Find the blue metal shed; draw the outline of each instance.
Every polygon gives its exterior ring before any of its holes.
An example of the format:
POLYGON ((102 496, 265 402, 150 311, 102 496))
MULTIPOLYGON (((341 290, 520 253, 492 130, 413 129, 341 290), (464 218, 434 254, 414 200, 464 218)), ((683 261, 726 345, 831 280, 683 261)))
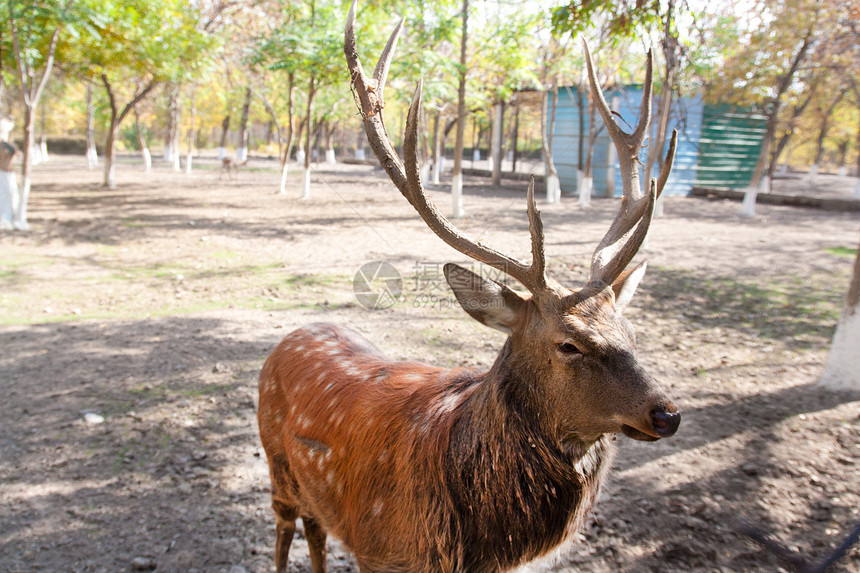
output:
MULTIPOLYGON (((714 172, 715 155, 720 157, 719 168, 732 174, 723 181, 723 186, 744 187, 752 175, 751 158, 753 165, 763 140, 765 117, 749 109, 740 109, 723 105, 715 106, 706 104, 701 94, 673 101, 667 130, 677 129, 679 133, 674 167, 664 191, 668 195, 687 195, 696 183, 720 184, 720 174, 714 172), (741 139, 745 145, 739 151, 736 142, 741 139), (722 127, 722 132, 713 128, 714 123, 722 127), (703 129, 707 130, 708 136, 703 138, 703 129)), ((559 88, 553 144, 553 154, 563 193, 570 195, 577 192, 577 180, 580 118, 576 100, 578 93, 576 86, 559 88)), ((592 166, 594 196, 605 196, 610 187, 616 196, 621 194, 620 173, 614 150, 610 151, 611 143, 601 117, 596 114, 600 129, 595 145, 592 166)), ((631 131, 637 123, 642 95, 642 86, 627 86, 620 89, 603 92, 612 109, 620 115, 619 122, 625 131, 631 131)), ((583 117, 583 134, 587 140, 589 120, 586 101, 583 117)), ((647 142, 639 154, 644 166, 648 154, 647 142)), ((659 102, 656 98, 652 104, 652 110, 656 110, 659 102)), ((668 136, 662 154, 668 149, 668 136)), ((656 133, 656 124, 652 124, 651 132, 656 133)), ((644 175, 640 167, 640 178, 644 175)))

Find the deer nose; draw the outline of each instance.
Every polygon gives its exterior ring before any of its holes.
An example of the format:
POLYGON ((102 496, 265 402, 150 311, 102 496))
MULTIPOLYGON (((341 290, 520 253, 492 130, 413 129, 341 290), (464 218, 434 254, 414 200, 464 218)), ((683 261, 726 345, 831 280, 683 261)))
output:
POLYGON ((669 407, 663 406, 656 407, 651 413, 651 420, 654 430, 659 437, 664 438, 673 436, 676 432, 679 426, 682 417, 673 404, 669 407))

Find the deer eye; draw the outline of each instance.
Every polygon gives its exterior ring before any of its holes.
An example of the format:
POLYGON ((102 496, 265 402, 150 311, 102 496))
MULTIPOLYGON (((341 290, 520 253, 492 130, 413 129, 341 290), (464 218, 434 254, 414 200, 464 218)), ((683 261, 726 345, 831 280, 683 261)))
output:
POLYGON ((581 354, 581 351, 572 343, 568 340, 567 340, 557 345, 557 348, 561 353, 569 355, 577 354, 581 354))

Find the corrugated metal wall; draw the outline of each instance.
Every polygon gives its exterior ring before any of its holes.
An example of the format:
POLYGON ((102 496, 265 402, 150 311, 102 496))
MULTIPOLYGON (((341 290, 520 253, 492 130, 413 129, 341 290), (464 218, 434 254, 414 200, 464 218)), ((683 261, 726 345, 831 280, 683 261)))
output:
POLYGON ((727 105, 705 105, 702 123, 699 158, 699 173, 695 183, 699 186, 745 188, 751 179, 766 131, 766 117, 749 109, 743 109, 727 105))
MULTIPOLYGON (((673 171, 663 192, 669 195, 686 195, 694 185, 744 187, 750 180, 764 134, 764 117, 758 114, 724 105, 713 106, 704 103, 701 95, 673 102, 668 129, 678 129, 679 139, 673 171)), ((579 112, 576 104, 577 92, 576 87, 560 88, 553 147, 553 152, 563 194, 575 194, 577 189, 579 130, 579 112)), ((615 195, 621 195, 620 172, 614 155, 610 173, 609 159, 610 141, 599 114, 596 119, 600 126, 593 159, 593 195, 606 196, 608 180, 612 178, 615 195)), ((633 86, 604 93, 609 104, 620 116, 619 123, 625 131, 631 131, 637 123, 642 94, 641 86, 633 86)), ((587 109, 584 114, 583 133, 587 140, 589 119, 587 109)), ((645 163, 648 151, 646 146, 640 153, 641 162, 645 163)), ((654 100, 652 109, 657 110, 658 100, 654 100)), ((666 140, 662 154, 669 148, 666 140)), ((656 129, 656 125, 652 125, 652 134, 656 129)))

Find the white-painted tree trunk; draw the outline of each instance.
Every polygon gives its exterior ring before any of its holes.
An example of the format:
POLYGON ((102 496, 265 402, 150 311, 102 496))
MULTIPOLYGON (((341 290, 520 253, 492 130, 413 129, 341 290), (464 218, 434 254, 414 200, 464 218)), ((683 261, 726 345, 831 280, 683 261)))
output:
POLYGON ((31 150, 30 155, 31 159, 31 163, 33 166, 38 165, 43 162, 42 161, 41 148, 35 144, 30 148, 31 150))
POLYGON ((163 150, 163 160, 167 162, 171 162, 173 158, 173 153, 172 142, 167 142, 163 150))
POLYGON ((831 389, 860 391, 860 245, 858 247, 853 266, 852 276, 847 293, 845 305, 835 332, 827 364, 821 377, 819 383, 831 389))
POLYGON ((280 191, 279 189, 280 194, 286 194, 287 179, 289 168, 289 159, 283 163, 282 168, 280 183, 280 191))
POLYGON ((95 146, 92 146, 87 149, 86 156, 88 169, 92 170, 99 166, 98 154, 95 146))
POLYGON ((493 116, 493 126, 491 142, 492 148, 490 155, 492 159, 490 169, 492 176, 492 183, 495 185, 501 185, 502 153, 502 146, 504 106, 502 102, 498 102, 494 105, 493 116))
POLYGON ((14 123, 10 120, 2 117, 0 117, 0 141, 8 141, 11 132, 14 127, 14 123))
POLYGON ((662 217, 664 213, 664 197, 662 193, 657 199, 654 206, 654 210, 653 217, 662 217))
POLYGON ((816 178, 818 174, 819 170, 819 166, 816 164, 812 164, 814 165, 811 165, 807 174, 807 178, 811 180, 816 178))
POLYGON ((186 156, 185 170, 185 174, 191 174, 192 172, 193 154, 191 153, 187 153, 186 156))
POLYGON ((357 147, 355 151, 355 159, 360 160, 365 160, 366 156, 365 153, 365 149, 362 145, 362 147, 357 147))
POLYGON ((852 197, 852 198, 856 199, 860 199, 860 177, 858 177, 858 180, 855 187, 855 191, 852 197))
POLYGON ((42 137, 39 147, 40 147, 41 157, 43 162, 48 162, 49 158, 46 140, 42 137))
MULTIPOLYGON (((481 161, 481 156, 480 149, 476 148, 473 151, 472 157, 472 161, 475 162, 481 161)), ((490 163, 490 169, 492 169, 492 157, 489 157, 488 160, 490 163)))
POLYGON ((819 381, 822 385, 839 390, 860 390, 860 309, 855 308, 853 313, 844 312, 835 332, 827 364, 819 381))
POLYGON ((29 225, 27 219, 27 209, 30 191, 31 182, 29 177, 24 177, 23 183, 20 189, 17 205, 14 216, 13 225, 14 228, 20 230, 29 230, 29 225))
POLYGON ((558 176, 556 173, 549 173, 545 175, 546 189, 546 203, 555 203, 559 201, 560 193, 560 184, 558 176))
POLYGON ((224 147, 219 147, 218 149, 217 158, 219 161, 226 157, 226 148, 224 147))
POLYGON ((847 175, 848 171, 846 166, 842 166, 838 168, 837 172, 837 176, 841 178, 843 178, 847 177, 847 175))
POLYGON ((420 178, 422 182, 428 181, 430 177, 431 167, 431 163, 426 161, 422 163, 420 174, 420 178))
POLYGON ((175 148, 172 159, 172 167, 173 171, 177 172, 181 172, 180 155, 180 149, 178 143, 178 135, 179 131, 178 126, 176 132, 177 134, 175 148))
POLYGON ((462 193, 463 182, 461 173, 455 173, 452 178, 451 188, 452 202, 452 214, 453 218, 461 218, 465 216, 465 214, 463 206, 462 193))
POLYGON ((310 187, 310 177, 311 173, 309 167, 305 167, 303 171, 302 200, 306 200, 311 198, 310 187))
POLYGON ((333 149, 326 149, 325 156, 325 162, 328 164, 336 164, 336 159, 335 150, 333 149))
POLYGON ((113 161, 109 157, 105 157, 105 164, 106 182, 109 189, 116 189, 115 178, 115 166, 113 161))
POLYGON ((770 189, 770 177, 764 174, 761 178, 758 188, 754 187, 750 187, 746 189, 743 201, 741 215, 743 217, 751 217, 755 216, 756 197, 759 192, 765 192, 770 189))
POLYGON ((783 163, 780 168, 779 172, 777 173, 781 176, 786 176, 788 172, 788 165, 787 163, 783 163))
POLYGON ((592 185, 591 178, 585 176, 584 172, 582 170, 578 170, 577 174, 578 190, 577 188, 578 196, 578 204, 581 206, 586 206, 590 204, 592 193, 592 185))
POLYGON ((305 160, 305 153, 304 148, 300 146, 296 151, 295 155, 296 163, 303 165, 305 160))
POLYGON ((144 172, 148 174, 151 170, 152 164, 152 160, 150 151, 147 146, 142 149, 142 155, 144 163, 144 172))
POLYGON ((0 170, 0 230, 10 230, 14 228, 15 216, 18 206, 18 196, 19 192, 14 171, 4 171, 0 170))
POLYGON ((246 147, 239 147, 236 152, 238 161, 242 162, 247 160, 248 151, 246 147))

